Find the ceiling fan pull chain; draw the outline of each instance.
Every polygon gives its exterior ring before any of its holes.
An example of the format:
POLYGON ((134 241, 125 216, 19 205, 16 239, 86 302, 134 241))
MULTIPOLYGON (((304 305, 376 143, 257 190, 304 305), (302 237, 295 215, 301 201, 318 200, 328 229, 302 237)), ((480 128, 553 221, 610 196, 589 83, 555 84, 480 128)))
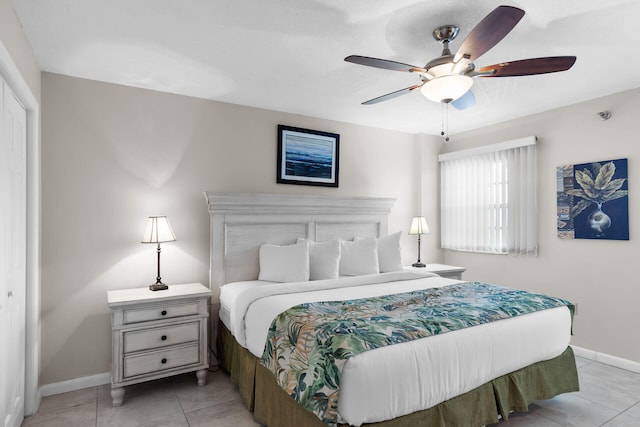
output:
POLYGON ((441 131, 441 135, 444 138, 445 142, 449 142, 448 121, 449 103, 442 102, 441 104, 442 114, 441 131))
POLYGON ((444 103, 441 103, 441 136, 445 137, 444 126, 444 113, 445 115, 444 108, 444 103))
POLYGON ((448 142, 449 140, 449 103, 446 103, 445 110, 446 115, 445 124, 445 133, 446 131, 445 141, 448 142))

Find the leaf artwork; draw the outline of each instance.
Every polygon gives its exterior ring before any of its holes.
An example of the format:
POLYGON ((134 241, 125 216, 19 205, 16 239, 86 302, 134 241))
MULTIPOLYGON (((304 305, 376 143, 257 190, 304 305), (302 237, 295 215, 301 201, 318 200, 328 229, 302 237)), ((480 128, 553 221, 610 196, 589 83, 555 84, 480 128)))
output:
POLYGON ((597 162, 564 165, 556 168, 557 200, 557 236, 562 239, 594 239, 629 240, 628 183, 627 159, 622 158, 597 162))
POLYGON ((571 218, 574 218, 582 212, 588 207, 591 205, 591 202, 585 199, 584 199, 582 200, 581 200, 577 203, 571 208, 571 218))
POLYGON ((611 161, 602 165, 599 163, 593 163, 590 170, 586 168, 582 170, 575 170, 575 180, 581 188, 567 190, 566 194, 584 199, 578 202, 571 210, 571 217, 574 218, 586 209, 591 203, 595 203, 600 206, 604 203, 624 197, 628 195, 628 190, 619 190, 624 184, 626 178, 613 179, 616 169, 615 162, 611 161))
POLYGON ((596 177, 594 185, 596 189, 602 190, 607 188, 607 186, 611 181, 615 172, 615 166, 613 162, 609 162, 602 166, 599 171, 596 177))

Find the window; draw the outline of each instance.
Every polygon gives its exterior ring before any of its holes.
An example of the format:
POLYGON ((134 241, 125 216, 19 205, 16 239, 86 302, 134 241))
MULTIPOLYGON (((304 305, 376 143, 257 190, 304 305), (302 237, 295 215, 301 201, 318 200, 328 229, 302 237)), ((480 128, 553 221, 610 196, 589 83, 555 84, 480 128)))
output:
POLYGON ((441 238, 442 248, 454 250, 503 254, 537 254, 536 181, 536 139, 534 136, 473 149, 443 154, 439 156, 441 172, 441 238))

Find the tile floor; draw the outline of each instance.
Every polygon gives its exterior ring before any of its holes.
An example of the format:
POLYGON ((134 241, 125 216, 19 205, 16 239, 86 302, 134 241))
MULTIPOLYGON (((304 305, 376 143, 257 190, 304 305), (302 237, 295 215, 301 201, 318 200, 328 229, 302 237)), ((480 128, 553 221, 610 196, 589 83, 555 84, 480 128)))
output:
MULTIPOLYGON (((259 426, 243 405, 235 388, 224 372, 211 372, 206 387, 198 387, 195 383, 195 373, 128 387, 125 396, 125 405, 116 408, 112 407, 108 385, 90 388, 44 398, 37 414, 26 418, 22 427, 148 427, 155 426, 178 427, 238 427, 259 426)), ((528 414, 513 414, 508 422, 499 426, 510 427, 530 426, 535 427, 578 426, 640 427, 640 374, 634 373, 577 357, 581 392, 560 395, 551 400, 532 403, 528 414)))

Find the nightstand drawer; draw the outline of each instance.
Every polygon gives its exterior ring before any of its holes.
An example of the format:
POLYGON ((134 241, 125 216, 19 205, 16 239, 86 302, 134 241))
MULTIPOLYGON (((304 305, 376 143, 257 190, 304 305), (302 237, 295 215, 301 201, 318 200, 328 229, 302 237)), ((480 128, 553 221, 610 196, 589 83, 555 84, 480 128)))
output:
POLYGON ((198 341, 200 332, 199 328, 200 322, 192 322, 192 323, 141 330, 125 332, 123 337, 124 341, 124 353, 127 353, 144 350, 160 348, 193 341, 198 341))
POLYGON ((150 373, 155 373, 174 368, 199 363, 199 344, 195 343, 190 345, 147 353, 124 356, 124 377, 127 378, 150 373))
POLYGON ((125 309, 123 312, 125 324, 135 323, 170 318, 193 315, 195 315, 199 313, 197 300, 181 304, 170 304, 160 305, 151 308, 137 309, 125 309))

